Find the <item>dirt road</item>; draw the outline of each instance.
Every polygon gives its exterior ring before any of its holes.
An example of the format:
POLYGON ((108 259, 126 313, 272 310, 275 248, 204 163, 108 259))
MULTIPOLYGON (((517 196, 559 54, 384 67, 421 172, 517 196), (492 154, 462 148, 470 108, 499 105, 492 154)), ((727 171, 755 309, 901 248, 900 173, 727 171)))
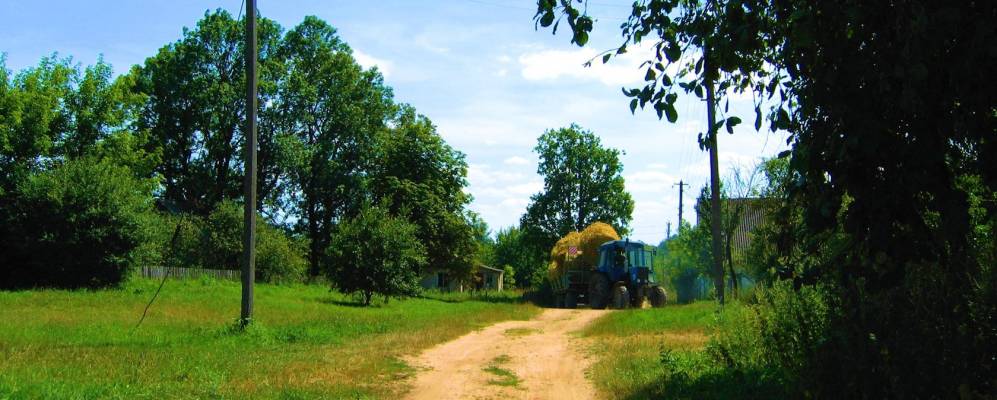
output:
POLYGON ((417 400, 461 399, 595 399, 595 390, 584 375, 590 361, 585 355, 582 340, 571 334, 609 311, 549 309, 530 321, 512 321, 496 324, 427 350, 417 357, 406 361, 420 370, 412 383, 413 387, 406 398, 417 400))

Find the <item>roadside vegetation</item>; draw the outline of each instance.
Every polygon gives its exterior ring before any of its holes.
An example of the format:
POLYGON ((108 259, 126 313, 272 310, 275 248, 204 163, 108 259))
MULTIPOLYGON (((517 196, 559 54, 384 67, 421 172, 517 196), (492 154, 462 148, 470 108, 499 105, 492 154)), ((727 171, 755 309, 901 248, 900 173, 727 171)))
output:
POLYGON ((635 1, 622 24, 607 24, 589 13, 588 2, 537 0, 536 26, 550 32, 570 28, 570 42, 584 47, 597 29, 620 34, 619 46, 600 52, 589 62, 598 63, 638 54, 645 81, 622 88, 621 101, 673 123, 679 121, 678 98, 683 95, 705 104, 707 117, 698 136, 700 147, 711 151, 711 183, 697 204, 698 224, 712 227, 701 232, 686 228, 670 251, 684 246, 683 266, 696 261, 698 269, 678 269, 679 284, 706 277, 719 304, 737 296, 739 276, 746 271, 762 289, 746 300, 744 313, 727 303, 707 346, 706 365, 668 354, 658 361, 672 371, 661 379, 664 396, 702 398, 738 388, 731 396, 786 398, 988 398, 997 392, 997 262, 997 141, 997 86, 991 72, 997 65, 997 28, 992 22, 997 6, 994 2, 943 3, 921 0, 898 2, 835 2, 804 0, 635 1), (744 134, 740 123, 754 119, 754 129, 785 133, 790 148, 778 154, 764 191, 734 195, 758 197, 766 221, 751 233, 751 245, 740 260, 729 245, 738 211, 723 206, 721 192, 731 181, 721 183, 715 159, 721 158, 728 134, 744 134))
POLYGON ((536 307, 520 302, 518 292, 490 293, 486 296, 455 293, 442 294, 428 293, 422 297, 403 300, 375 301, 372 307, 363 307, 354 299, 315 285, 256 285, 256 320, 246 332, 234 328, 240 290, 238 283, 212 280, 168 281, 145 321, 136 329, 136 323, 159 282, 137 278, 119 289, 96 291, 41 290, 0 292, 0 321, 10 322, 0 324, 0 399, 51 398, 387 398, 401 390, 396 381, 414 372, 400 358, 498 321, 529 318, 539 312, 536 307))

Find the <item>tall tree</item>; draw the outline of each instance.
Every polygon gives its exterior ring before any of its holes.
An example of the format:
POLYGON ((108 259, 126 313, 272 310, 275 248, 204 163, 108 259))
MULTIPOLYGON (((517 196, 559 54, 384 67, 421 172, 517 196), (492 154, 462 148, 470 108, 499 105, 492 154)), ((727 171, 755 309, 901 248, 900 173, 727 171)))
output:
MULTIPOLYGON (((193 29, 184 29, 183 38, 164 47, 132 72, 138 76, 136 89, 148 96, 138 127, 151 133, 150 148, 163 154, 163 162, 157 170, 164 178, 165 197, 181 205, 183 209, 206 215, 222 200, 241 197, 242 163, 239 151, 243 137, 245 69, 243 58, 243 25, 223 9, 206 13, 193 29)), ((278 78, 280 60, 275 55, 282 29, 273 21, 261 18, 258 24, 258 57, 260 68, 260 109, 267 108, 275 91, 274 81, 278 78)), ((266 196, 267 185, 262 185, 261 197, 266 196)), ((261 153, 267 154, 268 148, 261 146, 261 153)), ((261 139, 261 145, 270 142, 261 139)))
POLYGON ((572 123, 569 127, 546 131, 539 139, 535 149, 540 159, 537 172, 544 178, 544 190, 532 196, 525 214, 521 219, 521 227, 541 249, 548 249, 562 236, 572 231, 580 231, 596 220, 610 224, 622 234, 626 234, 635 203, 625 189, 619 150, 603 147, 599 138, 590 131, 572 123))
POLYGON ((384 131, 377 146, 377 161, 373 167, 371 192, 376 201, 387 201, 393 214, 405 216, 419 227, 418 237, 426 245, 428 266, 448 270, 457 278, 466 277, 470 272, 474 262, 481 250, 480 242, 487 234, 487 225, 474 214, 465 210, 472 198, 464 191, 467 185, 467 166, 464 154, 452 148, 440 137, 431 121, 424 116, 418 115, 412 107, 403 105, 392 123, 392 128, 384 131))
POLYGON ((298 226, 310 239, 310 272, 313 277, 319 275, 321 262, 335 224, 339 219, 356 213, 365 197, 366 181, 378 132, 385 128, 394 108, 391 99, 391 90, 383 84, 383 77, 376 69, 365 71, 354 60, 351 49, 337 36, 335 29, 316 17, 310 16, 287 33, 279 51, 286 66, 286 75, 279 86, 275 107, 279 115, 276 130, 291 134, 282 144, 288 156, 289 195, 298 226))
POLYGON ((71 91, 71 84, 76 74, 68 59, 60 59, 54 55, 42 59, 37 66, 23 70, 11 78, 4 65, 0 64, 3 81, 0 85, 0 154, 0 177, 3 191, 13 191, 15 184, 29 174, 44 169, 56 160, 60 140, 70 125, 65 99, 71 91))

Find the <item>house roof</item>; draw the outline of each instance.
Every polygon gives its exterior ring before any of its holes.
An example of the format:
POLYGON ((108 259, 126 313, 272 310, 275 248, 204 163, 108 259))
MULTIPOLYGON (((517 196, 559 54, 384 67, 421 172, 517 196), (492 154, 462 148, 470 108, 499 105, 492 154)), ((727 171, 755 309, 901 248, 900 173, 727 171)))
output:
POLYGON ((500 273, 500 274, 504 273, 504 270, 491 267, 487 266, 483 264, 479 264, 476 266, 480 269, 483 269, 491 271, 496 273, 500 273))

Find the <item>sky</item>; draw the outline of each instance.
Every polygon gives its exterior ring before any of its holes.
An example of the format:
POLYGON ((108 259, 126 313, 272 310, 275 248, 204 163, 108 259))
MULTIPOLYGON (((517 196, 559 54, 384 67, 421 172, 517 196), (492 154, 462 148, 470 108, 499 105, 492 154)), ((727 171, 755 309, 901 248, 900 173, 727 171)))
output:
MULTIPOLYGON (((543 189, 543 180, 537 173, 536 140, 544 131, 576 123, 600 136, 603 145, 621 150, 626 188, 635 200, 631 237, 654 244, 664 239, 670 222, 673 235, 678 224, 679 180, 689 184, 685 192, 684 219, 695 224, 693 205, 696 195, 709 178, 708 154, 699 148, 696 135, 705 129, 705 104, 693 96, 680 94, 677 104, 680 119, 674 124, 658 119, 653 110, 631 112, 621 87, 640 87, 645 72, 638 65, 651 54, 638 48, 603 65, 598 60, 589 69, 582 65, 601 51, 621 45, 620 25, 629 13, 629 1, 601 0, 589 2, 588 13, 597 19, 587 47, 572 46, 567 28, 553 36, 549 30, 534 28, 535 0, 384 0, 380 1, 332 0, 258 0, 259 15, 278 21, 286 31, 312 14, 329 22, 352 48, 357 62, 368 68, 376 65, 394 91, 396 101, 410 104, 433 121, 446 142, 466 155, 472 206, 494 230, 517 224, 532 196, 543 189)), ((0 52, 6 54, 6 67, 14 72, 37 64, 41 57, 57 52, 84 65, 94 64, 101 55, 120 74, 182 36, 182 28, 194 26, 207 10, 221 8, 239 16, 243 1, 139 1, 135 0, 49 1, 0 0, 0 52)), ((738 115, 746 122, 719 137, 720 176, 727 177, 734 168, 749 170, 764 157, 770 157, 787 148, 785 134, 753 130, 754 115, 751 96, 731 95, 729 115, 738 115)))

